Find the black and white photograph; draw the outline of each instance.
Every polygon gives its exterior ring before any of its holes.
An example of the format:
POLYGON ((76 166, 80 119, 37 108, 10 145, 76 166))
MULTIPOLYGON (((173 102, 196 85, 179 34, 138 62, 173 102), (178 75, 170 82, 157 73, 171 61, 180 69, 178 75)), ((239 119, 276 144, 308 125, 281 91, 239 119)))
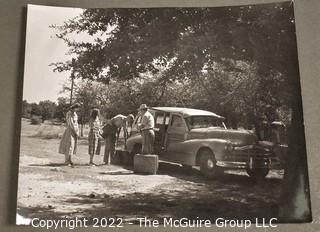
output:
POLYGON ((215 7, 112 8, 81 8, 28 5, 22 103, 16 224, 47 228, 72 227, 71 220, 82 220, 79 227, 123 227, 129 225, 144 227, 249 227, 253 225, 260 227, 275 227, 280 223, 306 223, 312 220, 305 135, 293 1, 264 4, 215 7))

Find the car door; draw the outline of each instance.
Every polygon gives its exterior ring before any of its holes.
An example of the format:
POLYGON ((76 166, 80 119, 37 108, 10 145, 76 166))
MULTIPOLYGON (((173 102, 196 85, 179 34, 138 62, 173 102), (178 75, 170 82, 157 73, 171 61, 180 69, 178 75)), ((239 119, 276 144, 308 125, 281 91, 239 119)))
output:
POLYGON ((165 129, 165 112, 161 111, 155 111, 155 117, 154 115, 155 120, 155 124, 154 128, 155 136, 154 147, 155 153, 160 155, 164 151, 164 147, 165 129))
POLYGON ((166 132, 168 127, 170 116, 171 115, 167 112, 163 111, 155 111, 155 124, 154 128, 155 136, 155 140, 154 145, 155 153, 161 156, 166 150, 165 142, 166 132))
POLYGON ((177 162, 183 162, 183 158, 184 150, 183 142, 185 141, 188 130, 187 124, 182 116, 178 114, 172 114, 170 118, 170 121, 168 126, 167 135, 165 143, 166 145, 167 157, 166 157, 168 161, 177 162))

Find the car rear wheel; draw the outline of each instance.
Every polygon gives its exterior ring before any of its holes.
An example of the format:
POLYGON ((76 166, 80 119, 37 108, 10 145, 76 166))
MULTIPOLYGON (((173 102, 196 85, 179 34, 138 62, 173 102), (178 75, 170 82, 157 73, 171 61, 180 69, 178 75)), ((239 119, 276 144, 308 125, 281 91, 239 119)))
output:
POLYGON ((269 172, 269 168, 256 168, 254 169, 248 169, 246 170, 248 175, 252 178, 255 179, 261 179, 265 178, 268 174, 269 172))
POLYGON ((220 168, 216 166, 216 160, 213 154, 210 150, 203 150, 200 154, 200 172, 205 176, 209 178, 214 178, 221 174, 221 170, 220 168))

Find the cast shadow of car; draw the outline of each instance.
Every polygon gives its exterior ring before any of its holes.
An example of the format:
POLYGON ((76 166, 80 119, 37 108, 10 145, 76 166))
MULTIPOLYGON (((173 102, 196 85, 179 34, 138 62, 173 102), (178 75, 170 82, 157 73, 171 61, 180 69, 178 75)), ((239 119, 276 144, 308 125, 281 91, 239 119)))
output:
MULTIPOLYGON (((251 186, 259 184, 281 184, 281 178, 268 177, 264 179, 259 179, 259 180, 251 178, 244 171, 226 170, 222 172, 219 176, 213 179, 210 179, 202 175, 198 167, 186 167, 176 163, 166 162, 160 161, 158 170, 157 175, 166 175, 174 177, 183 180, 196 183, 208 184, 212 183, 229 184, 240 184, 243 186, 251 186)), ((127 172, 105 173, 111 175, 135 175, 134 170, 132 166, 128 165, 120 166, 124 168, 129 171, 127 172)))
POLYGON ((159 169, 158 174, 161 175, 168 175, 177 178, 189 181, 200 183, 210 183, 214 182, 221 183, 241 183, 250 185, 255 183, 255 181, 250 178, 246 175, 242 175, 233 173, 223 173, 217 177, 213 178, 215 179, 210 179, 204 176, 203 176, 198 167, 188 167, 182 166, 178 164, 164 162, 160 162, 159 165, 159 169))

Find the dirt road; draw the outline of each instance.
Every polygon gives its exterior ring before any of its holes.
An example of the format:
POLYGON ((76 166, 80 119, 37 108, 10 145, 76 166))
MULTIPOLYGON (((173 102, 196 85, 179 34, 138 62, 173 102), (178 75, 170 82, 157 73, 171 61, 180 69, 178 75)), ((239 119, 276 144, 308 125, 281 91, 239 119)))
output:
POLYGON ((282 171, 272 171, 265 180, 257 182, 252 181, 244 172, 227 172, 220 178, 216 180, 208 180, 200 175, 197 169, 187 171, 177 164, 160 163, 158 175, 138 175, 128 168, 111 165, 102 165, 102 156, 96 156, 95 161, 98 166, 88 166, 87 144, 86 140, 80 140, 79 144, 78 155, 72 158, 75 164, 73 168, 63 165, 64 157, 57 153, 59 139, 33 135, 39 134, 40 126, 33 126, 23 122, 22 127, 18 200, 18 213, 27 218, 39 217, 43 219, 48 218, 61 218, 66 216, 75 217, 123 217, 125 222, 137 223, 137 217, 147 217, 151 219, 161 219, 165 217, 179 218, 184 217, 191 219, 199 218, 214 220, 218 217, 243 219, 266 218, 277 217, 278 201, 282 179, 282 171))

